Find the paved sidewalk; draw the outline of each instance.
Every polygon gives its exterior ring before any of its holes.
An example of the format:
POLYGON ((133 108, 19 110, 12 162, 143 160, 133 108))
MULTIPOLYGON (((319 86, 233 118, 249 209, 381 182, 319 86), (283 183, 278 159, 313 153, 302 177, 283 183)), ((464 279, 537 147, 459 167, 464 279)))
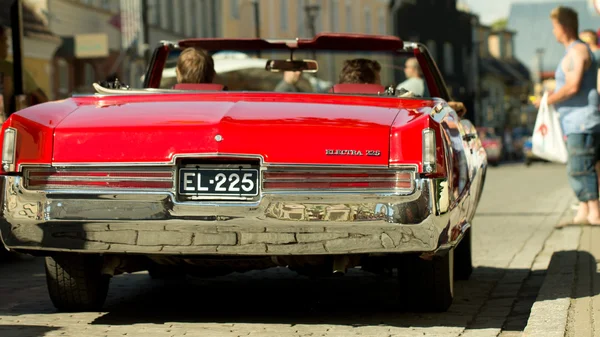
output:
MULTIPOLYGON (((534 304, 523 336, 566 337, 591 337, 600 335, 600 276, 597 262, 600 258, 600 227, 582 226, 580 227, 568 227, 554 230, 541 253, 536 260, 533 271, 547 268, 546 277, 534 304)), ((572 211, 567 211, 562 220, 566 220, 573 216, 572 211)))

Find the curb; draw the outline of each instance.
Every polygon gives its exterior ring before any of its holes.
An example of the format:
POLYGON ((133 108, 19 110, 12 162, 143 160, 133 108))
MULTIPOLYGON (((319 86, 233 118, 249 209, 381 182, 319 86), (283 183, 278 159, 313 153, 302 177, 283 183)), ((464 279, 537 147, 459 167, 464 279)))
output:
MULTIPOLYGON (((554 229, 545 244, 543 249, 535 260, 532 271, 546 269, 546 275, 535 302, 531 309, 528 321, 523 333, 523 337, 541 336, 546 337, 565 337, 568 317, 572 294, 576 280, 575 276, 577 264, 577 251, 579 247, 582 227, 566 227, 561 229, 554 229)), ((561 217, 560 221, 567 220, 572 216, 570 207, 566 208, 561 217)))

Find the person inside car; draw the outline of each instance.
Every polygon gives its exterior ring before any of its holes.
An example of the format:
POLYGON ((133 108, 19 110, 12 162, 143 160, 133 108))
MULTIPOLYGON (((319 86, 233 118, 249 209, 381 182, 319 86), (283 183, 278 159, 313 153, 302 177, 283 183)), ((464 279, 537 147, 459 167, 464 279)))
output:
POLYGON ((347 60, 345 61, 341 72, 339 76, 338 83, 371 84, 381 84, 380 74, 381 68, 380 64, 376 61, 362 58, 347 60))
MULTIPOLYGON (((354 59, 350 60, 346 60, 339 76, 339 83, 374 84, 381 84, 381 79, 380 74, 381 68, 380 64, 376 61, 365 59, 354 59)), ((467 112, 465 105, 461 102, 455 101, 447 101, 448 105, 462 118, 467 112)), ((401 97, 409 97, 414 96, 414 92, 404 90, 398 95, 401 97)))
POLYGON ((212 56, 206 51, 199 48, 189 47, 182 51, 177 61, 176 70, 177 83, 212 83, 216 74, 214 67, 214 62, 212 56))
POLYGON ((302 77, 302 71, 284 71, 283 74, 283 78, 277 85, 274 90, 276 92, 301 92, 302 90, 298 87, 298 83, 302 77))
POLYGON ((404 71, 407 78, 404 82, 400 83, 397 87, 396 90, 404 89, 413 92, 415 95, 423 97, 429 96, 428 90, 424 80, 422 71, 418 61, 415 57, 411 57, 406 60, 405 65, 404 71))

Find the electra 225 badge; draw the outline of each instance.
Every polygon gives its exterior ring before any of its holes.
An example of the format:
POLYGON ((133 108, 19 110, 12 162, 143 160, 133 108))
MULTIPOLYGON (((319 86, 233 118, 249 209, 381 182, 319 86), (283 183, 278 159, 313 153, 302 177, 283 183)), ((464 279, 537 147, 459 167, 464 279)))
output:
POLYGON ((363 151, 359 150, 349 150, 329 149, 325 149, 326 153, 325 154, 329 156, 380 156, 382 151, 378 150, 367 150, 363 151))

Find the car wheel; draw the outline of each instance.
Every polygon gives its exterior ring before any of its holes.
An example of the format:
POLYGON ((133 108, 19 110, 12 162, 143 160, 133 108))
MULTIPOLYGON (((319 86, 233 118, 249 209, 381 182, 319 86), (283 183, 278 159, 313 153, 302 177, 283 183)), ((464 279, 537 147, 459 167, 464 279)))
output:
POLYGON ((101 256, 87 256, 71 254, 65 254, 45 258, 45 264, 47 284, 51 300, 55 307, 62 311, 97 311, 101 309, 105 301, 109 286, 110 276, 101 274, 103 260, 101 256))
POLYGON ((440 255, 436 255, 430 260, 425 260, 413 255, 407 257, 400 266, 398 272, 398 278, 400 289, 400 304, 410 310, 433 312, 446 312, 451 305, 453 300, 453 273, 454 251, 450 250, 440 255))
POLYGON ((463 238, 455 249, 454 254, 454 280, 468 280, 471 275, 473 270, 472 261, 472 257, 471 248, 472 250, 471 227, 465 233, 463 238))

